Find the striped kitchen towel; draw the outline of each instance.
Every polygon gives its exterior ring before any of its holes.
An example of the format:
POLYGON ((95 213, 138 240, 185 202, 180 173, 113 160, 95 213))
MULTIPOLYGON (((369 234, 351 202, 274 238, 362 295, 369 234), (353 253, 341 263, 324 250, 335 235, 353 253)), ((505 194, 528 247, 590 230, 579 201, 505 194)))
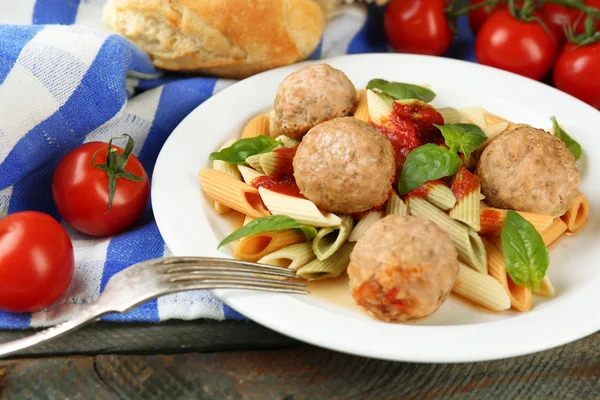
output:
MULTIPOLYGON (((148 57, 124 38, 102 28, 101 11, 103 0, 23 0, 18 2, 0 1, 0 60, 0 210, 7 208, 9 213, 36 209, 61 219, 52 201, 51 178, 56 164, 70 149, 89 141, 104 141, 124 133, 130 134, 135 140, 134 152, 151 176, 158 153, 168 136, 185 116, 209 97, 234 81, 203 77, 193 78, 162 74, 153 67, 148 57)), ((157 228, 150 204, 135 227, 122 234, 112 237, 94 238, 78 233, 63 223, 72 239, 75 250, 76 266, 73 281, 63 298, 46 310, 30 314, 15 314, 0 312, 0 329, 7 329, 47 326, 69 318, 97 298, 113 274, 137 262, 170 254, 157 228)), ((310 59, 320 59, 348 53, 383 52, 389 50, 382 28, 382 7, 347 6, 328 23, 320 45, 310 59)), ((195 291, 166 296, 145 304, 126 314, 108 315, 107 320, 156 322, 172 318, 189 319, 201 318, 238 319, 244 318, 205 291, 195 291)), ((462 58, 473 58, 468 36, 459 36, 458 43, 449 54, 462 58)))

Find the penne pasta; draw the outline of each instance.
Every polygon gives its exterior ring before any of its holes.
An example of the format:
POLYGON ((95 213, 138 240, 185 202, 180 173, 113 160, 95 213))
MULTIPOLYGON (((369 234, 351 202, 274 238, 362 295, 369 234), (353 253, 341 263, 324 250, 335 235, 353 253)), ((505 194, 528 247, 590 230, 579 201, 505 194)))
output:
POLYGON ((261 168, 267 176, 273 176, 276 172, 278 168, 278 157, 277 153, 273 152, 269 152, 261 155, 259 159, 259 163, 261 168))
POLYGON ((408 215, 408 208, 404 202, 400 198, 393 189, 390 194, 386 203, 385 211, 385 215, 401 215, 405 216, 408 215))
POLYGON ((320 229, 312 244, 313 251, 317 258, 322 261, 325 260, 334 254, 343 244, 347 240, 354 225, 354 221, 352 217, 348 215, 343 215, 341 218, 342 222, 339 227, 329 228, 324 228, 320 229))
POLYGON ((427 194, 426 193, 425 199, 434 205, 443 210, 449 210, 456 206, 455 205, 457 200, 454 194, 451 189, 446 186, 443 182, 439 181, 429 181, 424 184, 425 189, 427 194))
POLYGON ((323 261, 316 259, 297 270, 296 274, 302 278, 309 280, 316 280, 328 278, 334 278, 338 276, 347 269, 350 261, 350 255, 354 247, 354 243, 346 242, 334 254, 323 261))
POLYGON ((270 121, 269 114, 265 113, 257 116, 250 120, 250 121, 244 128, 241 135, 241 138, 249 138, 258 136, 265 135, 269 136, 270 132, 270 121))
POLYGON ((492 114, 485 111, 483 115, 484 120, 486 124, 486 126, 490 127, 494 126, 498 124, 506 123, 507 125, 506 129, 504 130, 512 130, 520 126, 524 126, 521 124, 516 124, 497 116, 492 114))
POLYGON ((492 311, 502 311, 511 308, 511 301, 509 295, 500 283, 491 276, 482 274, 474 270, 465 264, 459 262, 459 274, 453 286, 452 292, 464 297, 486 309, 492 311))
MULTIPOLYGON (((482 207, 480 210, 480 229, 478 232, 482 235, 492 235, 496 236, 501 234, 508 210, 486 207, 482 207)), ((517 211, 517 213, 533 225, 538 232, 542 232, 550 226, 554 220, 552 216, 541 214, 517 211)))
POLYGON ((479 148, 485 148, 489 142, 495 138, 498 135, 508 129, 509 123, 505 121, 506 122, 501 122, 488 127, 487 128, 483 130, 487 137, 487 139, 485 143, 479 148))
POLYGON ((370 211, 363 214, 363 215, 350 234, 348 238, 348 242, 355 242, 359 240, 371 226, 384 217, 385 215, 383 211, 370 211))
POLYGON ((199 171, 201 183, 206 194, 214 200, 232 209, 256 218, 267 216, 271 214, 264 206, 257 189, 238 180, 223 172, 211 169, 203 169, 199 171))
POLYGON ((380 95, 370 90, 367 90, 367 98, 370 120, 374 123, 378 125, 382 125, 382 119, 384 120, 391 115, 392 109, 393 99, 385 95, 380 95))
POLYGON ((566 224, 568 232, 576 232, 580 230, 584 227, 587 222, 589 215, 589 203, 585 195, 579 193, 571 206, 567 211, 561 218, 566 224))
POLYGON ((309 243, 301 243, 295 244, 282 248, 264 256, 256 262, 265 264, 287 268, 294 270, 296 270, 316 258, 312 249, 312 245, 309 243))
POLYGON ((281 135, 274 139, 281 142, 284 148, 291 148, 296 146, 299 145, 300 141, 292 138, 285 135, 281 135))
MULTIPOLYGON (((212 164, 212 168, 219 171, 226 173, 236 179, 241 181, 241 176, 239 171, 237 165, 220 160, 214 160, 212 164)), ((213 202, 215 210, 218 214, 223 214, 232 209, 216 201, 213 202)), ((219 150, 229 147, 237 140, 230 140, 223 145, 219 150)))
POLYGON ((467 107, 459 110, 462 116, 463 121, 473 124, 477 125, 483 130, 487 129, 487 124, 484 116, 486 112, 483 108, 479 107, 467 107))
POLYGON ((496 279, 502 286, 510 298, 512 307, 520 311, 527 311, 531 310, 532 304, 532 294, 530 289, 525 287, 516 285, 507 274, 504 256, 502 251, 490 242, 484 239, 483 242, 487 253, 488 269, 489 275, 496 279))
POLYGON ((465 168, 460 168, 454 178, 452 186, 452 190, 457 194, 457 199, 456 206, 449 212, 449 216, 454 219, 462 222, 476 231, 480 231, 480 183, 479 179, 465 168))
POLYGON ((547 274, 546 275, 542 281, 540 287, 533 294, 538 295, 546 297, 554 297, 556 293, 554 288, 547 274))
POLYGON ((248 225, 247 224, 255 219, 255 218, 248 215, 245 215, 245 216, 242 226, 248 225))
POLYGON ((442 108, 437 108, 437 111, 442 115, 445 124, 450 124, 463 123, 464 121, 463 115, 461 112, 454 108, 449 107, 446 107, 442 108))
POLYGON ((438 208, 421 198, 415 197, 409 197, 409 210, 411 214, 427 219, 435 223, 448 234, 454 243, 458 251, 459 259, 471 266, 483 274, 487 274, 486 252, 481 239, 478 234, 470 229, 465 225, 454 220, 438 208))
POLYGON ((544 243, 547 247, 557 240, 567 229, 567 224, 559 218, 556 218, 547 228, 541 232, 542 240, 543 238, 544 243))
POLYGON ((280 249, 298 243, 306 242, 306 236, 302 233, 298 233, 291 229, 287 230, 262 232, 241 239, 234 249, 234 257, 241 260, 255 262, 267 255, 272 253, 280 249))
POLYGON ((354 113, 354 117, 365 122, 369 122, 370 119, 369 112, 367 94, 365 89, 362 89, 357 92, 358 100, 358 104, 355 112, 354 113))
POLYGON ((257 154, 247 157, 245 160, 246 163, 257 171, 263 174, 264 174, 264 170, 262 168, 260 164, 260 160, 264 154, 257 154))
POLYGON ((245 166, 241 165, 237 165, 238 169, 241 174, 242 178, 244 182, 250 185, 256 178, 261 176, 265 176, 266 175, 252 168, 245 166))
POLYGON ((286 215, 300 222, 310 226, 319 227, 330 227, 339 226, 342 222, 341 218, 332 213, 322 213, 313 202, 309 200, 286 195, 275 192, 261 187, 258 190, 261 198, 269 211, 275 215, 286 215))

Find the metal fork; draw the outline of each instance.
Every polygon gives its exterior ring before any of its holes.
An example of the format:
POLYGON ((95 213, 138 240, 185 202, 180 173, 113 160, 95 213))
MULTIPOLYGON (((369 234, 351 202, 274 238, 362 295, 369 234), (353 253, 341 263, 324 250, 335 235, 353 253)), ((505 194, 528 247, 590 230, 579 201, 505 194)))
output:
POLYGON ((308 294, 305 284, 288 279, 299 279, 294 271, 284 268, 230 259, 198 257, 168 257, 141 262, 131 266, 116 274, 110 279, 101 295, 78 316, 32 335, 0 345, 0 357, 4 357, 18 351, 50 341, 79 328, 97 319, 103 315, 116 312, 123 313, 142 303, 160 296, 177 292, 198 289, 244 289, 273 292, 300 294, 308 294))

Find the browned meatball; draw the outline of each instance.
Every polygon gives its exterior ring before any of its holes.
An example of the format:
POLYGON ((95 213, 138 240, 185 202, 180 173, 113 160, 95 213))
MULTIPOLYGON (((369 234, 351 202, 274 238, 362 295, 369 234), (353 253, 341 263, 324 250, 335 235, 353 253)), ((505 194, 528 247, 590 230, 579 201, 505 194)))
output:
POLYGON ((352 117, 345 117, 322 123, 311 129, 300 144, 293 161, 294 176, 302 194, 323 210, 340 213, 359 213, 380 205, 387 200, 395 174, 394 152, 390 142, 371 125, 352 117))
POLYGON ((355 109, 357 102, 357 93, 353 84, 343 72, 333 68, 327 64, 318 64, 302 68, 294 72, 285 78, 278 88, 272 116, 272 136, 279 134, 284 134, 293 138, 299 139, 303 136, 314 126, 325 121, 340 117, 351 115, 355 109))
POLYGON ((437 310, 449 294, 458 275, 459 269, 456 250, 449 236, 434 223, 418 217, 410 216, 389 215, 376 223, 358 240, 351 254, 348 270, 352 294, 358 304, 377 318, 388 321, 400 321, 427 316, 437 310))
POLYGON ((561 140, 545 131, 529 127, 523 127, 500 134, 492 140, 482 153, 475 173, 481 178, 481 188, 488 204, 494 207, 547 214, 556 217, 564 214, 571 205, 577 195, 580 176, 574 157, 561 140))

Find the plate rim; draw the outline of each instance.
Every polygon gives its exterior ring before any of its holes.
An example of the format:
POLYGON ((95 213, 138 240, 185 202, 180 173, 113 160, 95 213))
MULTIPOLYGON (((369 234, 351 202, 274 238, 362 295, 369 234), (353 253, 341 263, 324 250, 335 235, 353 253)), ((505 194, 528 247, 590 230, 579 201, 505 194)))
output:
MULTIPOLYGON (((532 353, 562 345, 596 332, 600 329, 600 318, 590 318, 587 324, 577 330, 564 333, 558 338, 547 338, 538 343, 525 346, 517 346, 513 349, 490 349, 480 354, 440 354, 436 357, 424 356, 409 352, 401 356, 383 353, 361 348, 352 348, 327 340, 321 340, 301 334, 290 326, 281 325, 271 319, 267 313, 255 312, 240 305, 232 294, 238 291, 215 290, 213 293, 231 307, 254 321, 278 332, 302 341, 341 352, 374 358, 399 361, 441 363, 446 362, 468 362, 500 359, 532 353)), ((162 212, 164 203, 160 199, 159 191, 161 184, 157 179, 170 145, 179 132, 198 110, 229 95, 244 86, 286 70, 290 71, 306 65, 318 63, 335 63, 347 59, 380 57, 413 60, 428 60, 426 62, 454 63, 490 70, 505 75, 510 79, 517 79, 527 83, 543 86, 545 90, 550 90, 577 102, 577 107, 584 107, 591 111, 598 112, 594 108, 569 95, 542 83, 508 72, 462 60, 417 55, 382 53, 370 53, 368 54, 345 55, 323 60, 307 61, 271 70, 237 82, 219 92, 194 109, 173 131, 163 146, 157 159, 152 180, 152 200, 156 222, 165 242, 175 255, 179 255, 177 243, 164 233, 166 225, 165 216, 162 212)), ((442 335, 449 332, 463 330, 471 325, 447 326, 427 326, 388 324, 376 321, 369 321, 369 325, 378 324, 397 327, 401 326, 416 332, 423 332, 427 330, 436 330, 442 335)), ((600 297, 591 293, 600 279, 595 279, 582 289, 578 297, 588 296, 592 299, 600 297)), ((504 326, 515 324, 518 317, 497 321, 490 321, 482 324, 500 324, 504 326)), ((354 324, 365 321, 352 320, 354 324)), ((405 328, 393 328, 403 332, 405 328)), ((553 310, 562 303, 549 308, 553 310)), ((318 319, 326 321, 321 314, 318 319)), ((260 296, 271 296, 266 294, 256 294, 260 296)), ((348 316, 339 315, 342 320, 348 316)), ((541 310, 538 315, 548 310, 541 310)), ((212 229, 207 229, 212 235, 212 229)), ((318 307, 312 307, 321 311, 318 307)))

